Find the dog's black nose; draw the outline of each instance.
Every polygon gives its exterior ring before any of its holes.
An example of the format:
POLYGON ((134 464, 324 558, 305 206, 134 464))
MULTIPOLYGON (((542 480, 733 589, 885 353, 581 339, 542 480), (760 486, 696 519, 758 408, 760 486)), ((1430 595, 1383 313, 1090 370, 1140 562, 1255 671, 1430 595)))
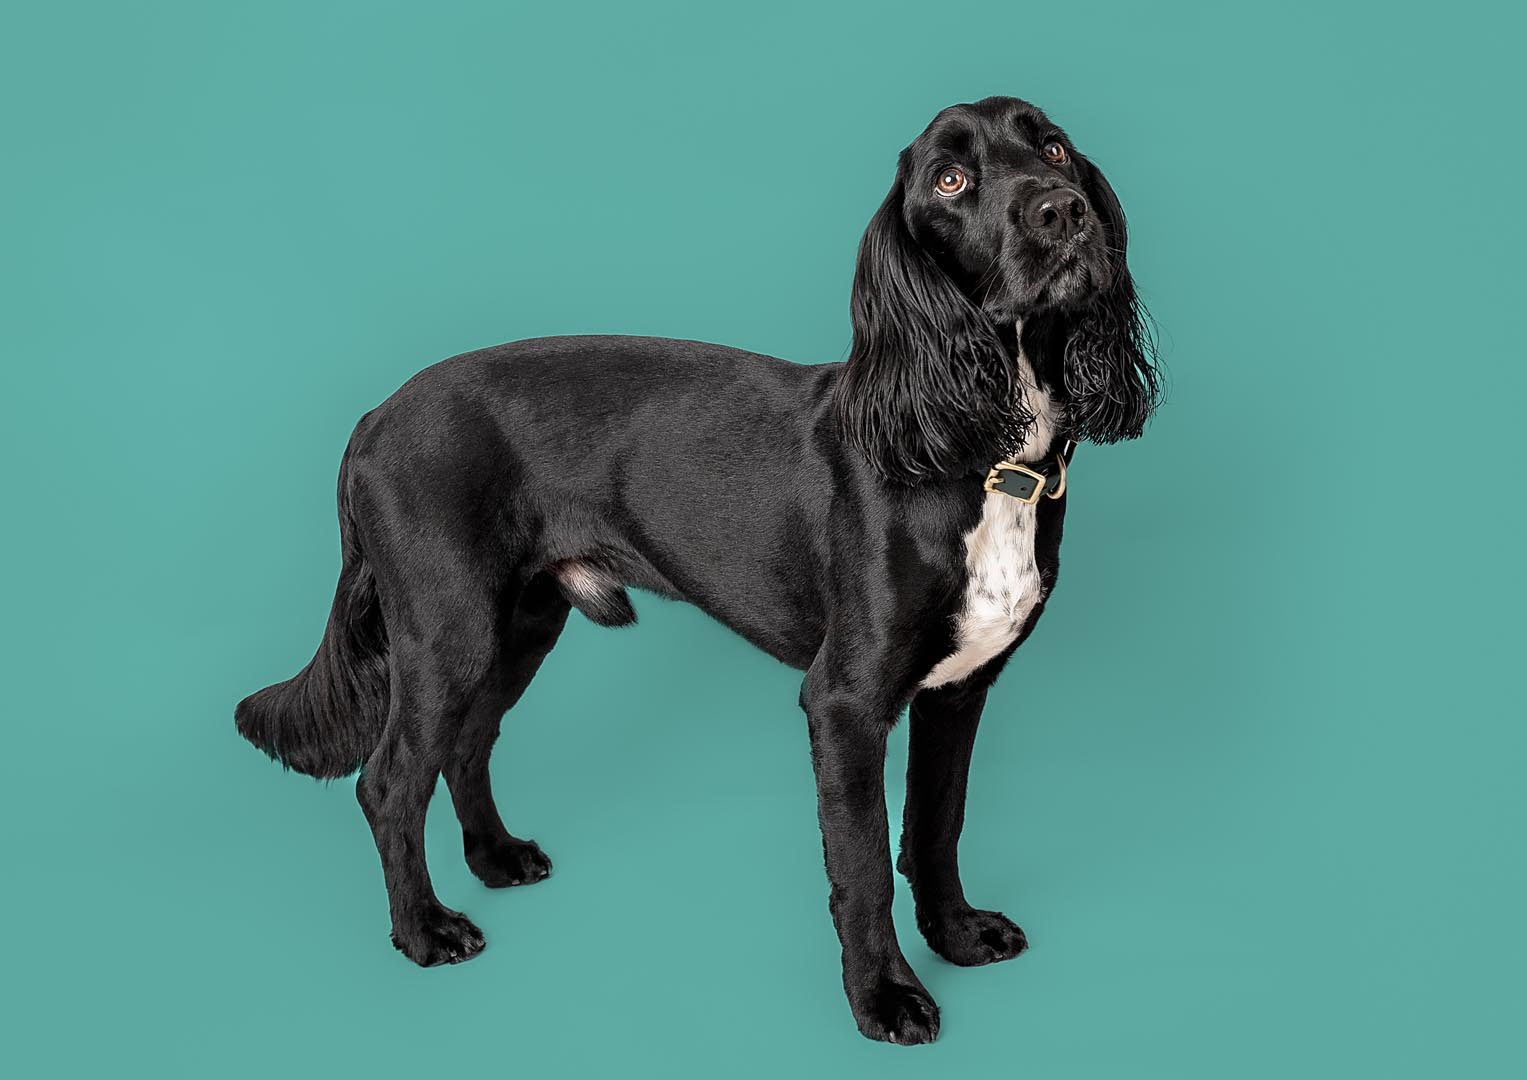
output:
POLYGON ((1030 199, 1025 209, 1025 219, 1030 228, 1047 239, 1057 242, 1066 240, 1080 232, 1084 226, 1088 205, 1083 195, 1072 188, 1055 188, 1040 193, 1030 199))

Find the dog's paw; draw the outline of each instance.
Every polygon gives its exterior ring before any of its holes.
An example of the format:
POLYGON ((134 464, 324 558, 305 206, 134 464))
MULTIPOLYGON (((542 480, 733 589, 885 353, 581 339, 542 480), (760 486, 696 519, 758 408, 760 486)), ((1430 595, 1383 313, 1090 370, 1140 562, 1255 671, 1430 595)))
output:
POLYGON ((963 966, 976 966, 1010 959, 1022 953, 1027 947, 1026 935, 1019 927, 1000 913, 965 907, 941 913, 923 926, 926 940, 934 952, 952 963, 963 966))
POLYGON ((486 886, 498 888, 536 883, 548 877, 551 871, 551 861, 534 841, 510 840, 469 852, 466 858, 470 869, 486 886))
POLYGON ((394 925, 392 940, 395 947, 411 960, 423 967, 459 963, 478 955, 486 945, 483 933, 466 916, 437 904, 410 919, 407 925, 394 925))
POLYGON ((868 1038, 903 1045, 912 1045, 933 1042, 938 1036, 940 1020, 939 1009, 927 991, 914 980, 910 982, 881 975, 860 993, 850 992, 850 1004, 860 1031, 868 1038))

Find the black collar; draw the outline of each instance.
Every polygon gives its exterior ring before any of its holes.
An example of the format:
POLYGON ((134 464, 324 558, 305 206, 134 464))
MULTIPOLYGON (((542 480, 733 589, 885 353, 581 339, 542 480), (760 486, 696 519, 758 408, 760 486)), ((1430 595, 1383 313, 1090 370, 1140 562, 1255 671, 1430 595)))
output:
POLYGON ((1030 463, 1002 460, 993 465, 986 477, 983 488, 987 492, 1001 492, 1029 505, 1035 505, 1042 495, 1054 499, 1060 498, 1066 492, 1066 467, 1074 452, 1075 442, 1067 439, 1060 451, 1038 462, 1030 463))

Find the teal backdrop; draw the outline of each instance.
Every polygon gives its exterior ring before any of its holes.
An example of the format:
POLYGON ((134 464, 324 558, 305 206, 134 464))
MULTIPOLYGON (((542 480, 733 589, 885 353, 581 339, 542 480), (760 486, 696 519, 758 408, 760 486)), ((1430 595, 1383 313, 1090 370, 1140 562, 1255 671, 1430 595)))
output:
POLYGON ((30 1076, 1403 1077, 1524 1076, 1523 505, 1521 13, 1503 5, 971 3, 956 4, 32 4, 9 9, 0 43, 3 560, 1 1066, 30 1076), (963 860, 970 895, 1027 928, 1030 953, 997 967, 962 971, 934 959, 916 934, 904 885, 895 910, 907 954, 945 1010, 939 1043, 919 1050, 872 1044, 857 1035, 839 985, 797 675, 687 607, 640 598, 640 626, 616 633, 576 620, 506 727, 493 767, 510 827, 542 842, 557 864, 548 883, 491 893, 467 873, 447 799, 434 804, 427 836, 438 892, 485 928, 490 948, 470 965, 421 972, 392 951, 379 864, 351 789, 285 773, 235 736, 235 700, 300 668, 316 646, 338 571, 334 471, 353 422, 420 367, 453 353, 526 336, 607 331, 694 337, 817 363, 844 357, 853 252, 905 146, 941 106, 991 94, 1024 95, 1045 107, 1108 172, 1131 217, 1133 270, 1161 326, 1171 397, 1142 442, 1078 454, 1060 587, 1041 627, 993 693, 978 749, 963 860))

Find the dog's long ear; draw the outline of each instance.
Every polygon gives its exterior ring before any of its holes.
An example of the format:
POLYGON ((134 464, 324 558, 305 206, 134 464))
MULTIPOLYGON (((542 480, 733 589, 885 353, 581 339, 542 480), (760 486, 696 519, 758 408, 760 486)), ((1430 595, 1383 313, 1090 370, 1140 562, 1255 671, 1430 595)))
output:
POLYGON ((1087 198, 1104 223, 1111 262, 1111 280, 1098 296, 1074 317, 1065 350, 1064 382, 1070 401, 1069 412, 1075 437, 1100 444, 1138 437, 1160 400, 1161 388, 1155 345, 1126 262, 1127 232, 1123 210, 1111 186, 1096 165, 1077 154, 1087 198))
POLYGON ((904 215, 904 163, 895 184, 868 226, 859 250, 851 300, 852 348, 833 405, 847 440, 860 449, 883 477, 907 483, 983 470, 1021 440, 1033 418, 1025 412, 1007 352, 990 320, 966 298, 910 234, 904 215))

